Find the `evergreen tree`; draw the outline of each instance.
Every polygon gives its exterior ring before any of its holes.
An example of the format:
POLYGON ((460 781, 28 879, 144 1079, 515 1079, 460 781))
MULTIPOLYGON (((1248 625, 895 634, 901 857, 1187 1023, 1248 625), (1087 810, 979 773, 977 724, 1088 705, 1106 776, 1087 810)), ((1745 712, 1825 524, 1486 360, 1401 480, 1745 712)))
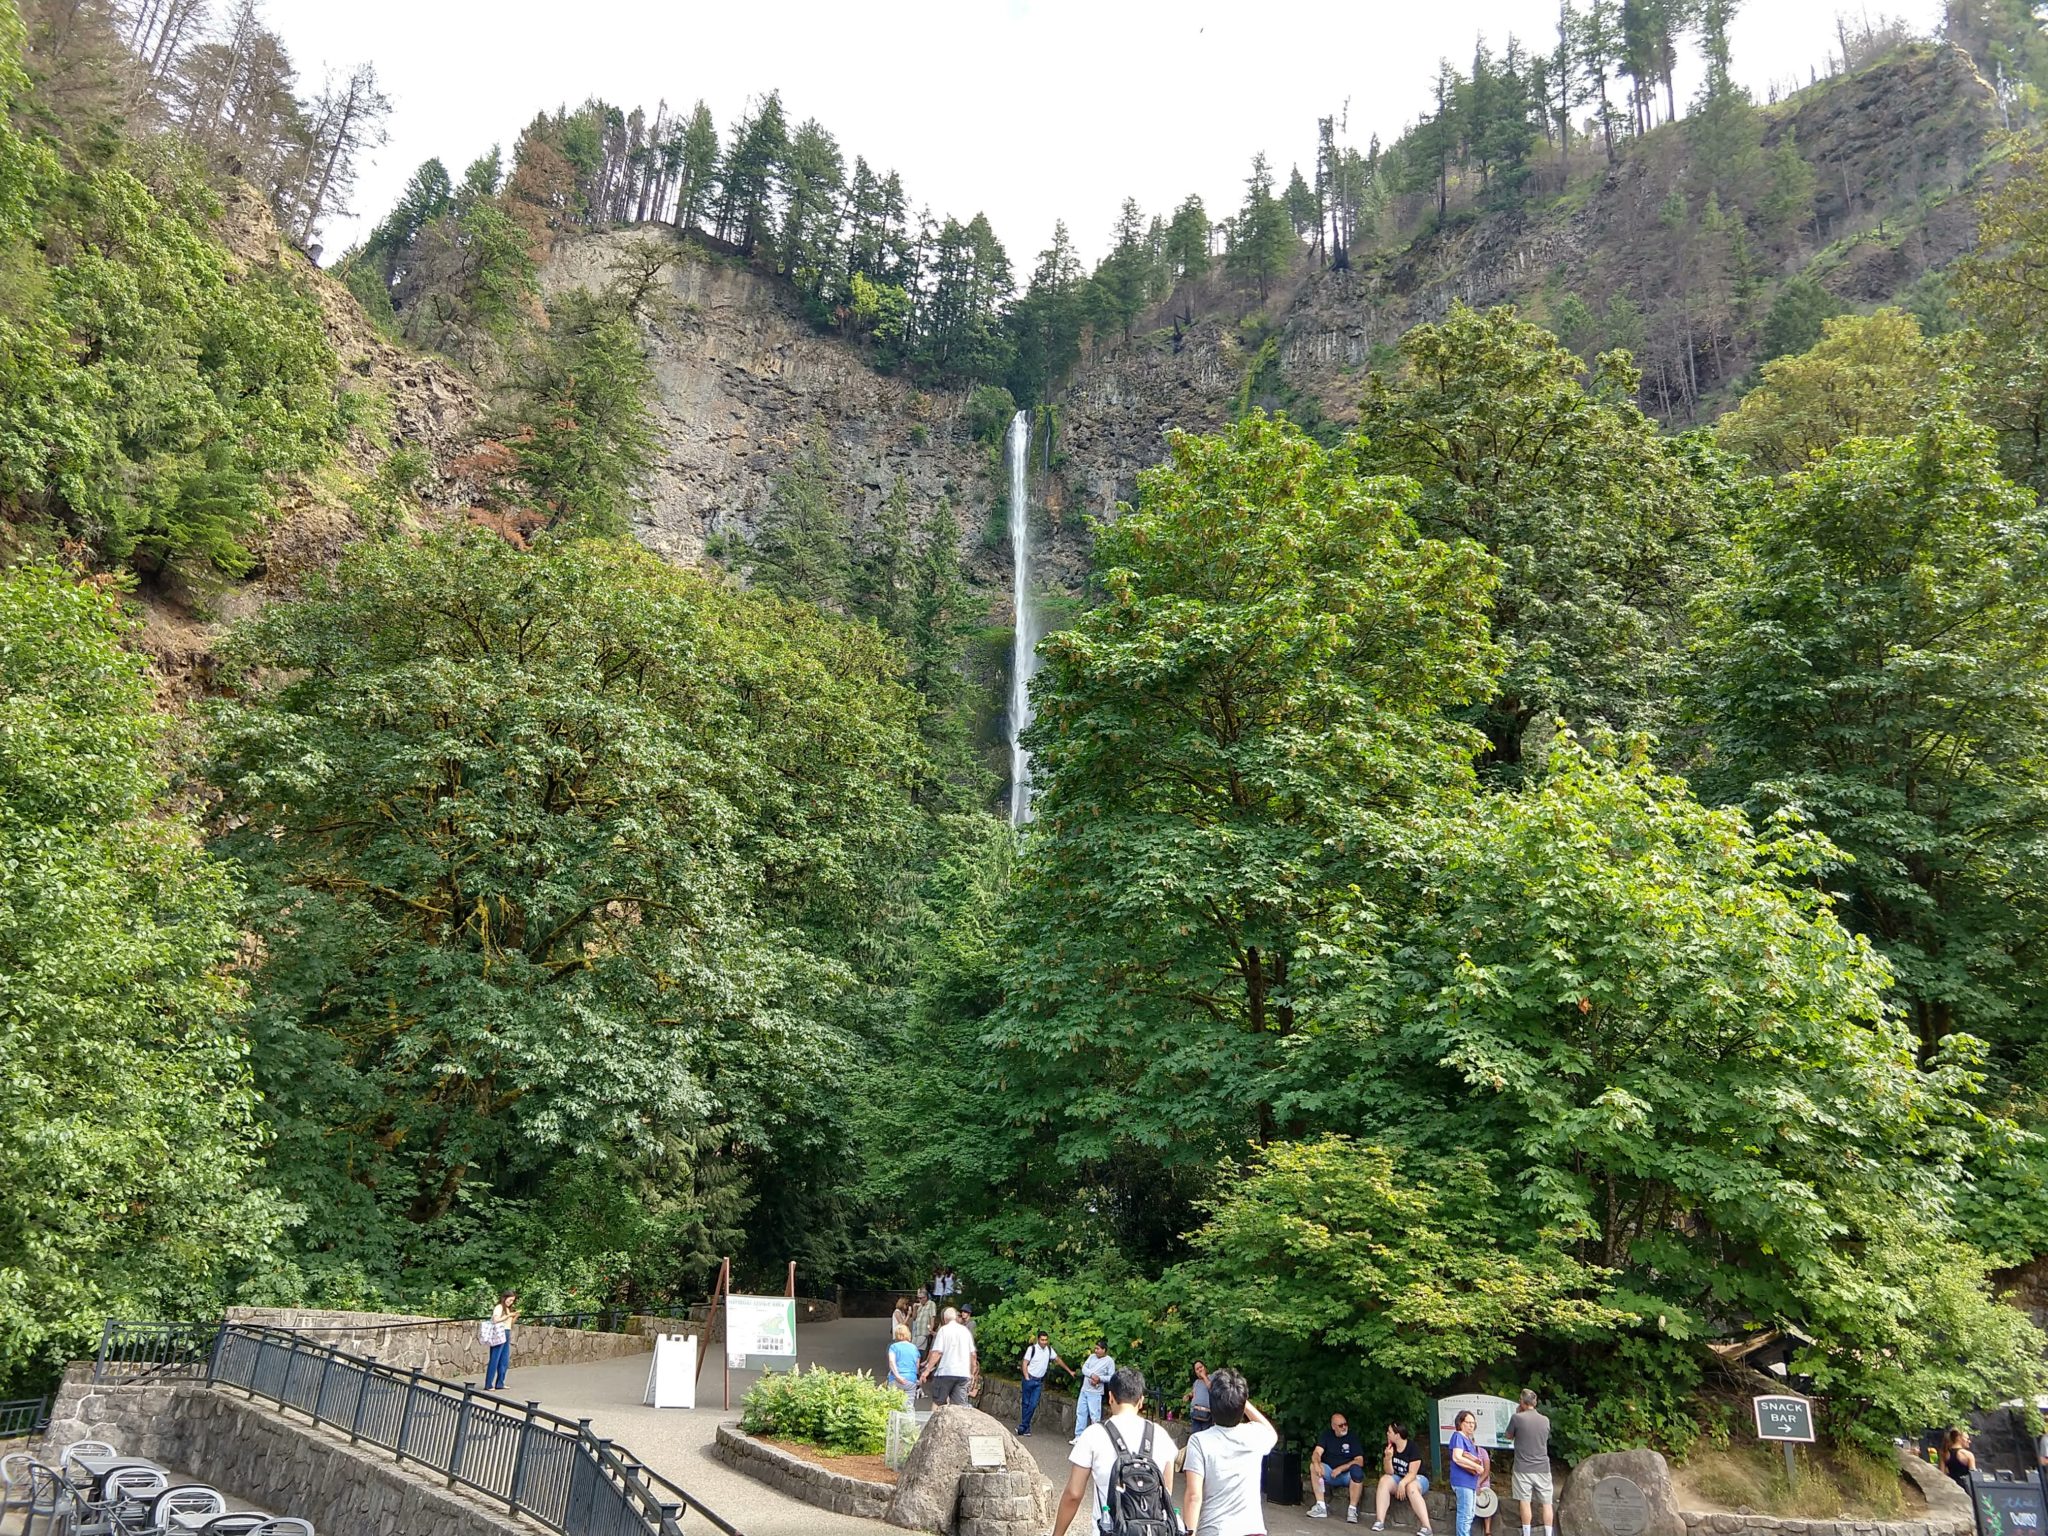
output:
POLYGON ((851 573, 850 526, 843 507, 844 488, 822 427, 815 431, 806 446, 774 480, 768 506, 762 512, 747 554, 747 572, 751 583, 770 593, 802 599, 836 611, 847 608, 851 573))
POLYGON ((678 229, 699 228, 712 207, 718 150, 716 126, 708 109, 700 99, 696 104, 682 134, 679 153, 677 201, 674 222, 678 229))
POLYGON ((851 590, 851 612, 874 622, 885 634, 900 641, 909 639, 912 626, 912 605, 915 583, 914 552, 911 540, 909 491, 905 477, 898 475, 878 512, 874 532, 858 558, 851 590))
POLYGON ((1261 302, 1267 297, 1272 281, 1288 272, 1300 248, 1284 203, 1274 195, 1272 173, 1264 153, 1256 154, 1246 184, 1246 199, 1235 228, 1235 236, 1228 265, 1235 274, 1256 284, 1261 302))

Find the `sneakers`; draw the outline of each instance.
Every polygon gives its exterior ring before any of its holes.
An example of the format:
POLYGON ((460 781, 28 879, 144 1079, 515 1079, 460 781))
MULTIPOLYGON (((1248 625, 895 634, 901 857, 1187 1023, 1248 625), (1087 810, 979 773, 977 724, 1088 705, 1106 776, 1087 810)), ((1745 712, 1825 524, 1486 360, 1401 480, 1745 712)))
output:
POLYGON ((1308 1517, 1314 1519, 1322 1519, 1327 1518, 1327 1508, 1325 1502, 1319 1501, 1308 1510, 1308 1517))
POLYGON ((1349 1507, 1346 1513, 1346 1522, 1353 1524, 1359 1523, 1359 1516, 1356 1507, 1349 1507))
POLYGON ((1383 1521, 1375 1521, 1371 1527, 1371 1531, 1377 1533, 1384 1532, 1385 1526, 1383 1521))

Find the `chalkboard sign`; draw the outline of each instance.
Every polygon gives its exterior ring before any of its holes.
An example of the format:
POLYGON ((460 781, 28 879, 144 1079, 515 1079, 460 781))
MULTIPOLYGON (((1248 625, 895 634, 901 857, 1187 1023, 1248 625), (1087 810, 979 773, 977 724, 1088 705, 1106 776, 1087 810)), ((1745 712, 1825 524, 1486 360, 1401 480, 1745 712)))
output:
POLYGON ((2048 1531, 2048 1511, 2039 1479, 2031 1477, 2008 1483, 1974 1476, 1970 1490, 1979 1536, 2044 1536, 2048 1531))
POLYGON ((1767 1394, 1754 1397, 1753 1404, 1758 1439, 1766 1441, 1812 1443, 1816 1440, 1811 1404, 1808 1399, 1790 1394, 1767 1394))

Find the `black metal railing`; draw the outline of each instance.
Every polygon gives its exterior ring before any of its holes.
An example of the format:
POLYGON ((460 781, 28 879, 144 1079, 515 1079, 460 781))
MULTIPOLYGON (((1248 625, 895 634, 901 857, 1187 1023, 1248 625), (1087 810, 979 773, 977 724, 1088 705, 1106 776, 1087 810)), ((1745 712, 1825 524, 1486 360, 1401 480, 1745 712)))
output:
POLYGON ((534 1402, 521 1403, 336 1349, 287 1330, 231 1323, 218 1327, 204 1379, 271 1400, 346 1434, 353 1444, 369 1444, 508 1506, 567 1536, 679 1536, 685 1510, 693 1511, 725 1536, 740 1536, 736 1529, 681 1488, 654 1472, 621 1447, 593 1432, 589 1422, 546 1413, 534 1402))
POLYGON ((94 1383, 145 1381, 155 1379, 204 1379, 222 1325, 215 1323, 165 1323, 110 1320, 106 1321, 93 1375, 94 1383))
POLYGON ((39 1437, 48 1422, 50 1398, 41 1398, 0 1401, 0 1441, 39 1437))

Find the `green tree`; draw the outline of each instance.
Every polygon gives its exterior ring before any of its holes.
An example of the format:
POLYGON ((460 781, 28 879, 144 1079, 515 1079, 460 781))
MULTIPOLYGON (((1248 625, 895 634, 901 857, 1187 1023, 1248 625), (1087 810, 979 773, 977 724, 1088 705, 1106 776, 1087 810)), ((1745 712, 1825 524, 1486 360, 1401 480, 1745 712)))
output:
POLYGON ((1236 237, 1230 251, 1229 266, 1235 274, 1254 283, 1263 302, 1273 280, 1286 274, 1299 253, 1299 244, 1285 205, 1273 192, 1273 178, 1264 153, 1255 156, 1246 184, 1246 199, 1236 225, 1236 237))
POLYGON ((636 489, 655 459, 657 442, 647 404, 654 383, 636 318, 621 293, 595 294, 576 288, 551 303, 548 330, 521 354, 510 377, 502 435, 513 459, 509 479, 519 502, 537 513, 540 527, 609 537, 626 531, 636 489))
POLYGON ((65 1362, 88 1350, 105 1316, 195 1316, 218 1311, 234 1281, 260 1263, 284 1213, 256 1188, 257 1108, 236 1023, 242 999, 228 976, 238 942, 234 887, 174 806, 157 760, 164 729, 147 660, 123 646, 133 630, 112 593, 74 581, 50 564, 0 572, 0 1061, 0 1331, 0 1383, 38 1390, 65 1362))
POLYGON ((224 848, 245 872, 261 947, 249 1035, 277 1139, 271 1179, 309 1212, 297 1244, 306 1287, 317 1294, 361 1276, 384 1294, 478 1272, 537 1273, 561 1249, 608 1251, 612 1198, 578 1210, 588 1191, 616 1184, 658 1192, 642 1220, 683 1230, 720 1218, 698 1196, 707 1149, 749 1175, 751 1216, 779 1246, 816 1160, 845 1156, 838 1132, 880 955, 890 952, 897 865, 915 838, 907 792, 919 776, 915 701, 896 679, 898 656, 872 628, 710 581, 620 541, 545 541, 530 554, 473 529, 361 544, 303 600, 272 609, 236 636, 228 657, 241 693, 213 710, 211 775, 223 796, 224 848))
POLYGON ((1851 437, 1908 435, 1923 410, 1933 404, 1942 360, 1909 314, 1888 307, 1869 316, 1837 316, 1824 321, 1821 341, 1805 353, 1764 363, 1758 384, 1714 429, 1721 446, 1741 455, 1761 474, 1787 474, 1851 437))
POLYGON ((1980 384, 1973 405, 1999 433, 2003 460, 2008 472, 2038 491, 2048 486, 2048 344, 2042 340, 2048 320, 2048 155, 2032 152, 2018 156, 2013 173, 1980 202, 1977 244, 1954 268, 1955 299, 1978 333, 1980 384))
POLYGON ((1759 336, 1757 359, 1760 364, 1788 354, 1806 352, 1821 340, 1827 320, 1847 312, 1847 306, 1812 278, 1803 275, 1790 278, 1779 290, 1767 312, 1759 336))
POLYGON ((1042 789, 1018 900, 1019 947, 1008 1000, 990 1034, 1010 1116, 1051 1138, 1068 1168, 1123 1179, 1152 1161, 1199 1176, 1223 1149, 1278 1136, 1305 1111, 1290 1089, 1326 983, 1318 934, 1350 888, 1375 886, 1412 836, 1412 822, 1466 796, 1473 737, 1444 715, 1488 689, 1493 655, 1483 621, 1492 573, 1479 550, 1416 538, 1395 483, 1359 479, 1348 456, 1325 451, 1284 424, 1252 414, 1221 437, 1170 436, 1168 463, 1141 475, 1139 503, 1097 533, 1106 601, 1045 641, 1030 743, 1042 789))
POLYGON ((1401 376, 1372 376, 1360 424, 1362 462, 1376 472, 1413 476, 1423 489, 1412 515, 1430 537, 1472 539, 1502 561, 1493 626, 1509 657, 1498 690, 1478 716, 1493 768, 1513 772, 1529 725, 1555 715, 1633 726, 1658 719, 1669 696, 1673 651, 1689 597, 1702 579, 1720 534, 1721 469, 1687 445, 1672 442, 1629 401, 1637 382, 1625 356, 1606 354, 1585 383, 1579 358, 1507 307, 1479 313, 1458 304, 1443 322, 1411 330, 1401 341, 1401 376))
POLYGON ((699 228, 711 209, 717 165, 718 142, 715 123, 706 105, 699 99, 682 134, 678 150, 677 197, 674 223, 678 229, 699 228))
POLYGON ((850 525, 843 507, 844 485, 831 457, 830 444, 822 428, 817 428, 806 445, 773 482, 770 499, 749 546, 747 568, 750 581, 767 591, 837 609, 847 604, 851 574, 850 525))
POLYGON ((1845 896, 1845 915, 1890 960, 1922 1054, 1931 1059, 1959 1031, 1994 1042, 2004 1071, 2021 1070, 2032 1049, 2044 1000, 2042 829, 2048 826, 2048 791, 2037 772, 2048 744, 2048 525, 2029 494, 1998 474, 1988 435, 1949 411, 1934 411, 1908 437, 1852 440, 1774 489, 1755 513, 1730 572, 1703 606, 1694 692, 1710 751, 1699 782, 1759 814, 1794 807, 1851 857, 1828 881, 1845 896))
MULTIPOLYGON (((1980 1363, 2009 1393, 2041 1373, 2031 1329, 1997 1328, 1977 1257, 1955 1239, 1953 1192, 1978 1131, 1967 1054, 1917 1063, 1911 1036, 1884 1007, 1890 971, 1868 942, 1844 929, 1816 877, 1836 856, 1821 837, 1780 824, 1754 831, 1739 810, 1702 807, 1683 781, 1658 773, 1643 745, 1582 744, 1562 734, 1544 774, 1513 793, 1484 797, 1465 821, 1442 824, 1415 901, 1391 942, 1378 921, 1365 922, 1365 947, 1385 960, 1355 1002, 1355 1055, 1401 1063, 1399 1072, 1358 1081, 1355 1121, 1426 1156, 1478 1155, 1519 1190, 1525 1224, 1561 1234, 1573 1257, 1614 1277, 1600 1299, 1635 1319, 1606 1346, 1636 1388, 1596 1407, 1602 1440, 1642 1434, 1621 1398, 1652 1398, 1730 1317, 1781 1319, 1814 1339, 1811 1354, 1835 1370, 1903 1393, 1932 1350, 1884 1360, 1866 1349, 1955 1304, 2004 1349, 1980 1363), (1964 1291, 1931 1302, 1899 1277, 1948 1261, 1964 1291)), ((1913 1421, 1883 1410, 1869 1391, 1830 1406, 1872 1438, 1893 1436, 1913 1421)), ((1582 1382, 1598 1380, 1603 1364, 1552 1350, 1549 1359, 1582 1382)))
POLYGON ((886 634, 899 641, 908 637, 911 627, 914 550, 911 537, 909 490, 905 477, 898 475, 877 513, 874 532, 858 560, 851 593, 851 611, 872 621, 886 634))

